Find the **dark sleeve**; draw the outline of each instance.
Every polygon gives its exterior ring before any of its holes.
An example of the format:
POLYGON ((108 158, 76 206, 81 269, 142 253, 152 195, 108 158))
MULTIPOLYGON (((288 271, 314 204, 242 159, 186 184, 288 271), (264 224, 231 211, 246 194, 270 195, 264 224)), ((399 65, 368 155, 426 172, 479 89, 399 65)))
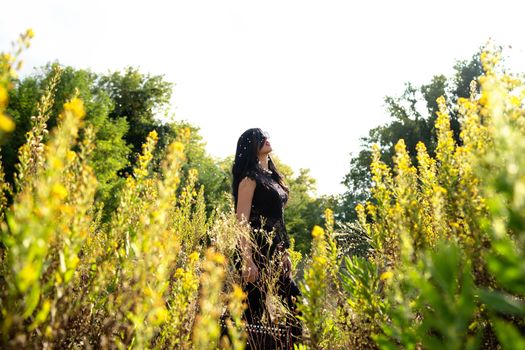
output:
POLYGON ((250 170, 246 172, 242 178, 247 177, 248 177, 253 180, 257 182, 261 181, 260 180, 259 174, 255 171, 254 170, 250 170))

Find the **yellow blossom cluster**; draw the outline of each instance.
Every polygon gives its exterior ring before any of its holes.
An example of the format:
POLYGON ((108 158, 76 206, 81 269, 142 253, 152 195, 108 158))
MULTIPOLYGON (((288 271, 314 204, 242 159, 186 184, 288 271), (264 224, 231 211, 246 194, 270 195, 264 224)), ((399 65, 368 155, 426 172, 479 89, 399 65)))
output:
POLYGON ((34 36, 33 29, 28 29, 25 33, 21 34, 14 48, 15 48, 13 53, 0 53, 0 138, 2 133, 7 133, 13 131, 15 127, 15 125, 11 118, 5 114, 5 110, 7 107, 9 97, 8 92, 12 85, 11 80, 17 77, 17 72, 22 68, 22 61, 18 59, 24 48, 30 47, 30 41, 34 36))

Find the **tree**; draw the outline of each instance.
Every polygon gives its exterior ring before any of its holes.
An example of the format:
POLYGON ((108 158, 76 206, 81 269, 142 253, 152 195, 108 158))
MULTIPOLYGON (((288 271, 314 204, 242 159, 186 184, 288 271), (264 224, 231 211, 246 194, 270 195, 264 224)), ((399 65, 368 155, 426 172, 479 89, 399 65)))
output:
MULTIPOLYGON (((95 171, 100 186, 97 192, 97 198, 109 204, 119 182, 117 171, 128 164, 127 158, 131 150, 122 138, 128 132, 128 124, 125 118, 119 117, 111 119, 109 116, 114 107, 114 102, 104 90, 97 86, 97 75, 90 71, 71 67, 62 67, 59 81, 54 92, 54 99, 47 125, 49 130, 57 125, 57 117, 62 110, 64 103, 76 94, 83 100, 86 113, 85 123, 94 127, 96 134, 92 165, 95 171)), ((37 102, 53 75, 53 66, 59 63, 53 63, 40 68, 33 74, 21 80, 16 81, 11 93, 9 112, 14 118, 16 125, 15 131, 7 144, 2 147, 2 156, 5 161, 6 177, 9 182, 14 183, 15 166, 18 162, 18 150, 25 141, 25 134, 31 127, 31 117, 37 113, 37 102)))
POLYGON ((417 165, 416 154, 416 146, 419 141, 423 141, 427 146, 428 151, 431 156, 435 156, 436 139, 434 127, 437 116, 438 107, 436 99, 441 96, 445 96, 451 112, 451 128, 455 141, 461 144, 458 114, 455 107, 458 98, 470 96, 470 87, 471 81, 475 80, 483 73, 480 61, 480 51, 467 60, 458 61, 454 67, 455 72, 452 78, 448 78, 443 75, 435 75, 429 83, 416 88, 412 83, 406 83, 404 92, 399 97, 385 96, 386 109, 392 120, 387 124, 371 129, 368 136, 361 139, 361 151, 354 157, 350 158, 350 170, 345 176, 343 182, 347 190, 338 203, 342 208, 338 211, 350 213, 342 217, 343 220, 354 220, 356 217, 354 208, 357 203, 364 202, 369 196, 369 190, 372 184, 369 170, 372 158, 371 145, 377 143, 382 149, 381 159, 391 167, 396 144, 399 139, 404 139, 409 154, 413 163, 417 165))
POLYGON ((322 220, 323 209, 319 207, 318 202, 314 196, 314 192, 316 188, 316 180, 310 176, 309 169, 299 169, 299 175, 287 178, 290 190, 289 202, 285 211, 285 220, 287 228, 291 235, 295 240, 296 249, 302 252, 307 252, 311 245, 311 232, 314 226, 320 224, 322 220))
MULTIPOLYGON (((172 93, 172 83, 165 81, 163 76, 154 76, 142 74, 136 68, 128 67, 122 72, 117 71, 109 74, 101 76, 97 82, 97 86, 108 94, 109 98, 114 102, 114 106, 109 113, 109 118, 113 120, 124 118, 130 127, 128 131, 124 136, 124 140, 130 146, 132 151, 129 166, 126 170, 129 172, 135 163, 135 156, 141 152, 141 148, 149 132, 160 127, 162 124, 157 117, 165 112, 168 108, 172 93)), ((159 143, 165 145, 166 141, 161 138, 169 135, 169 132, 160 134, 159 143)))
POLYGON ((183 175, 182 182, 185 183, 189 169, 196 169, 198 172, 198 178, 196 184, 197 188, 204 185, 204 195, 208 216, 216 208, 220 210, 226 207, 231 189, 231 164, 232 158, 221 159, 213 157, 206 152, 206 143, 203 138, 199 133, 200 128, 186 121, 177 121, 170 124, 173 134, 186 133, 189 135, 188 146, 185 153, 187 160, 183 167, 183 175))

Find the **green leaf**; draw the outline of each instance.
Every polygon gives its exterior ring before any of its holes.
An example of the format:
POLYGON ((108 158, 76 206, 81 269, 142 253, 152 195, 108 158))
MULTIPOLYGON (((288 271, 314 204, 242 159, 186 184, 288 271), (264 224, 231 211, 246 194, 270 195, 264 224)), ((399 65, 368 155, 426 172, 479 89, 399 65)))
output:
POLYGON ((520 316, 525 314, 525 307, 522 302, 505 293, 496 291, 489 291, 481 289, 478 291, 480 300, 491 310, 505 314, 515 315, 520 316))
POLYGON ((493 243, 493 249, 494 253, 488 256, 487 261, 489 269, 499 283, 506 289, 513 292, 521 294, 525 294, 525 263, 522 258, 518 255, 513 242, 507 238, 493 243))
POLYGON ((31 288, 29 294, 26 296, 25 301, 25 308, 22 316, 25 319, 32 315, 33 312, 37 306, 39 302, 40 298, 40 287, 38 284, 34 284, 31 288))
POLYGON ((36 315, 32 324, 30 325, 29 330, 33 330, 35 329, 41 324, 47 320, 48 315, 51 308, 51 304, 50 300, 45 300, 43 303, 41 308, 36 315))
POLYGON ((478 331, 474 336, 468 338, 465 345, 465 350, 477 350, 481 348, 482 336, 481 332, 478 331))
POLYGON ((375 335, 374 334, 373 339, 381 350, 397 350, 398 346, 384 335, 375 335))
POLYGON ((513 324, 508 323, 496 318, 492 320, 497 337, 501 344, 504 350, 525 350, 525 339, 516 328, 513 324))

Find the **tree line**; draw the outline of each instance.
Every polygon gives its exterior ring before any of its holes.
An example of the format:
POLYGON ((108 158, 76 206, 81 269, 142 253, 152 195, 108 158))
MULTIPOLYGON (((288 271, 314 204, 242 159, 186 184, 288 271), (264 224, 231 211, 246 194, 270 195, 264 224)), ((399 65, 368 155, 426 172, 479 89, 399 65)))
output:
MULTIPOLYGON (((84 100, 86 113, 85 122, 95 129, 95 146, 92 165, 99 184, 96 196, 97 201, 104 205, 103 221, 117 206, 117 199, 124 183, 125 176, 131 172, 148 134, 154 129, 158 134, 158 143, 153 155, 151 170, 157 171, 166 151, 166 147, 181 133, 187 133, 189 145, 186 151, 187 161, 183 168, 182 181, 184 183, 190 169, 197 169, 196 189, 203 185, 208 216, 214 212, 226 210, 230 204, 231 169, 233 155, 222 159, 213 157, 205 151, 205 141, 199 132, 199 127, 187 121, 176 119, 168 113, 173 92, 173 84, 167 81, 163 75, 146 74, 133 67, 105 74, 96 73, 90 70, 61 65, 55 62, 36 69, 33 73, 14 82, 14 87, 9 93, 10 103, 6 112, 13 118, 17 128, 8 137, 1 149, 6 179, 14 188, 18 150, 26 141, 26 133, 30 129, 32 116, 36 115, 37 103, 57 68, 61 70, 60 79, 55 89, 55 98, 48 123, 49 130, 56 125, 60 109, 69 97, 75 95, 84 100)), ((458 98, 470 96, 470 82, 483 74, 478 52, 469 59, 456 62, 452 78, 439 73, 432 78, 429 83, 418 86, 408 82, 400 96, 386 96, 384 100, 389 122, 371 129, 366 137, 361 138, 361 150, 348 160, 349 170, 342 180, 346 189, 344 193, 320 196, 315 196, 316 181, 310 174, 309 169, 299 169, 296 174, 291 167, 274 157, 291 191, 290 200, 284 215, 287 228, 295 242, 296 249, 306 254, 311 244, 311 230, 314 225, 321 225, 324 220, 324 209, 329 208, 333 209, 336 221, 342 228, 356 220, 355 207, 357 203, 369 200, 372 182, 369 169, 372 159, 371 144, 380 144, 382 151, 382 160, 391 166, 397 140, 404 139, 412 160, 416 162, 416 145, 420 140, 426 144, 430 155, 434 156, 436 141, 434 126, 438 109, 436 98, 445 95, 451 111, 451 126, 456 142, 460 143, 458 115, 455 106, 458 98)))

